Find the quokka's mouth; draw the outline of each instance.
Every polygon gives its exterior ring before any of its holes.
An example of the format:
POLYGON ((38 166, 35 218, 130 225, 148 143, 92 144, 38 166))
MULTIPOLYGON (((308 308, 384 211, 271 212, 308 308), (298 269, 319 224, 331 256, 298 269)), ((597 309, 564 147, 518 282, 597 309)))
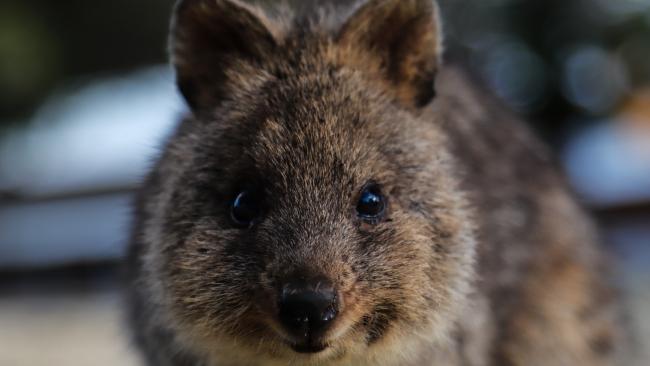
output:
POLYGON ((328 344, 320 343, 301 343, 299 344, 290 344, 291 349, 298 353, 309 354, 313 354, 321 352, 328 348, 329 346, 328 344))

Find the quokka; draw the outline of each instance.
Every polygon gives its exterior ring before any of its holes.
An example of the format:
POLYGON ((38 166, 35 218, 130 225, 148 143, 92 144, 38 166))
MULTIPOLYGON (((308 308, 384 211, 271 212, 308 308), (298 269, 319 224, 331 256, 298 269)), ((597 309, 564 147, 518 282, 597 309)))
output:
POLYGON ((316 16, 300 17, 278 12, 270 16, 252 5, 234 0, 182 0, 176 5, 172 23, 170 51, 179 89, 192 110, 167 144, 138 196, 128 268, 130 316, 137 343, 151 366, 375 365, 594 366, 618 364, 622 336, 615 293, 610 286, 594 226, 573 199, 547 151, 523 124, 454 65, 443 63, 440 10, 433 0, 368 0, 352 6, 348 12, 315 11, 316 16))

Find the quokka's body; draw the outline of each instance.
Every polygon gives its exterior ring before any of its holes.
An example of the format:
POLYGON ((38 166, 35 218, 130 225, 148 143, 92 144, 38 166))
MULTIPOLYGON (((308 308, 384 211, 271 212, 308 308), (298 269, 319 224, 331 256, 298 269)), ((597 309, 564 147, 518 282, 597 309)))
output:
POLYGON ((437 6, 429 0, 368 0, 346 15, 271 19, 256 9, 235 0, 183 0, 177 5, 172 30, 171 51, 180 89, 192 108, 192 116, 182 122, 141 190, 137 206, 129 264, 131 318, 137 341, 150 366, 229 365, 591 365, 617 365, 621 335, 616 319, 616 300, 608 284, 593 225, 575 203, 545 150, 521 123, 452 66, 442 64, 437 6))

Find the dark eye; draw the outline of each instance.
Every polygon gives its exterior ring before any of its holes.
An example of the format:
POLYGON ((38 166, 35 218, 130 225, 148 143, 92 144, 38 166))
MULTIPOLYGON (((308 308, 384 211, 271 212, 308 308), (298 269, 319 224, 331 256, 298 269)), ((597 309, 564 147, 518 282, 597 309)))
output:
POLYGON ((249 191, 241 191, 236 197, 232 203, 231 210, 231 219, 237 226, 244 227, 249 227, 260 214, 260 196, 249 191))
POLYGON ((378 220, 384 213, 386 205, 385 199, 380 190, 379 186, 375 184, 370 184, 364 188, 357 204, 357 213, 360 218, 368 220, 378 220))

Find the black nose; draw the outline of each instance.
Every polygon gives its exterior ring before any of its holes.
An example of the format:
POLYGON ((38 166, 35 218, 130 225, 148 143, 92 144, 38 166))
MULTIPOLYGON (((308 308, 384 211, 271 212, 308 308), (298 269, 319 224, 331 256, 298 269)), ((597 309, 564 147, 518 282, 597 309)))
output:
POLYGON ((326 281, 321 280, 308 283, 303 281, 290 283, 283 287, 279 303, 279 316, 280 320, 284 326, 290 333, 304 341, 309 341, 322 335, 336 317, 337 313, 337 296, 330 283, 326 281))

